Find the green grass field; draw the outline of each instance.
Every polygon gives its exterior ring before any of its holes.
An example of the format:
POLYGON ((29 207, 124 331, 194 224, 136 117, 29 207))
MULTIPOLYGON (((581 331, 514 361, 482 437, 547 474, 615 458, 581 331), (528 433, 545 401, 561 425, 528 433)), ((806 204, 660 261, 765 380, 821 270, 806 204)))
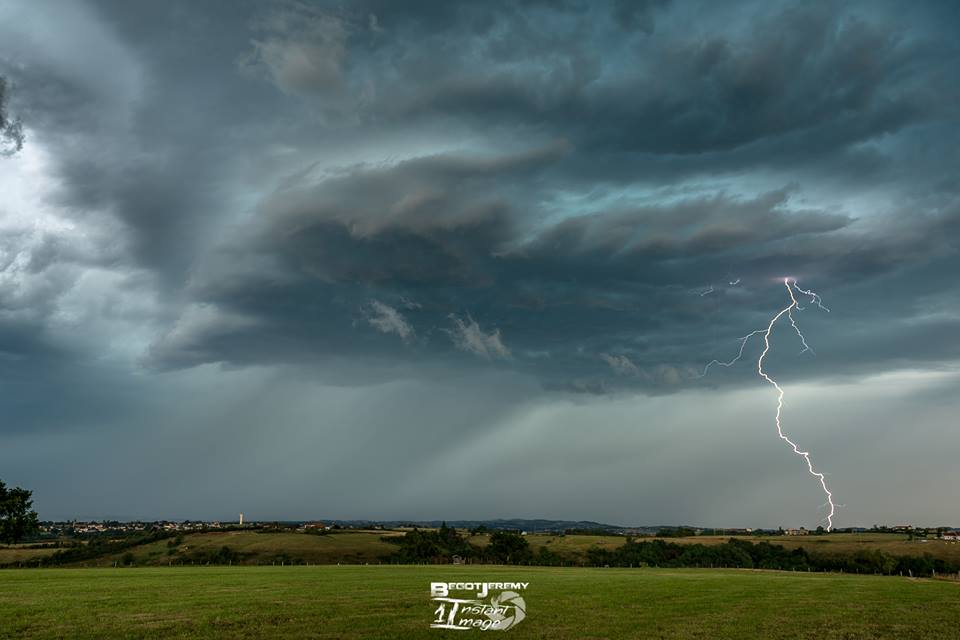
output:
MULTIPOLYGON (((166 540, 136 547, 132 552, 138 564, 162 565, 177 561, 180 556, 189 557, 191 553, 216 550, 226 546, 244 556, 244 563, 255 564, 280 563, 284 561, 315 564, 335 564, 339 563, 358 564, 373 562, 396 551, 397 547, 382 540, 384 536, 395 536, 403 534, 380 531, 353 531, 323 536, 292 533, 221 532, 187 535, 182 545, 177 546, 173 555, 168 554, 171 548, 166 540)), ((120 558, 123 554, 115 554, 104 559, 107 564, 120 558)))
POLYGON ((957 638, 960 634, 960 583, 891 577, 724 570, 605 569, 476 566, 335 566, 0 570, 0 638, 450 638, 485 632, 430 630, 433 608, 428 591, 430 581, 480 580, 528 581, 526 620, 507 632, 511 637, 555 639, 592 638, 826 640, 957 638))
POLYGON ((53 554, 57 550, 52 548, 44 549, 29 549, 16 546, 7 546, 5 547, 0 547, 0 564, 19 562, 28 563, 53 554))

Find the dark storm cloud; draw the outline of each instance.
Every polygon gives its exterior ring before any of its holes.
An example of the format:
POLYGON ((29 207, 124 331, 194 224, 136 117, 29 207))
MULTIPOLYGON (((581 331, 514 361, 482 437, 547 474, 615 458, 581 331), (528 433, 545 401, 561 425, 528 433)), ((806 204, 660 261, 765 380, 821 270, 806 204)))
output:
MULTIPOLYGON (((783 306, 786 294, 776 276, 803 274, 825 291, 897 274, 906 264, 933 262, 948 270, 955 250, 955 213, 949 212, 871 229, 840 213, 789 207, 790 188, 745 198, 719 193, 668 205, 651 205, 574 216, 526 230, 517 202, 533 207, 537 197, 505 198, 516 182, 530 186, 532 178, 563 159, 564 154, 538 153, 493 159, 433 156, 386 167, 356 167, 320 179, 319 183, 278 193, 264 201, 262 226, 239 246, 258 255, 259 269, 227 279, 197 280, 198 295, 228 316, 242 319, 239 330, 213 316, 207 325, 182 327, 185 343, 155 344, 153 364, 173 367, 209 361, 277 363, 336 355, 413 359, 451 356, 458 341, 447 339, 458 326, 450 314, 473 313, 515 357, 508 366, 540 375, 551 386, 604 390, 626 385, 669 388, 693 380, 719 336, 726 341, 762 325, 762 315, 783 306), (416 308, 396 313, 418 340, 390 340, 356 321, 364 306, 385 299, 399 309, 406 296, 417 301, 416 308), (698 294, 712 283, 718 288, 707 297, 698 294)), ((843 368, 873 370, 880 360, 944 360, 954 356, 937 349, 864 349, 857 354, 844 343, 833 345, 843 368)), ((883 311, 872 320, 878 339, 885 331, 911 332, 910 326, 887 327, 886 322, 902 324, 912 310, 891 308, 890 299, 904 295, 899 291, 878 293, 883 311)), ((246 259, 234 249, 223 258, 232 263, 246 259)), ((904 345, 910 341, 881 339, 878 344, 904 345)), ((919 335, 930 329, 921 323, 911 329, 919 335)), ((833 335, 850 337, 841 325, 833 335)))
MULTIPOLYGON (((774 277, 794 274, 826 293, 839 289, 855 309, 879 279, 891 278, 892 312, 877 324, 877 335, 909 321, 926 322, 901 274, 907 266, 952 267, 957 247, 957 196, 949 169, 921 151, 957 129, 956 46, 943 26, 945 8, 929 2, 902 18, 895 4, 835 6, 829 3, 569 3, 230 3, 220 13, 180 2, 143 8, 108 1, 75 9, 75 43, 97 37, 99 44, 73 57, 39 46, 50 34, 42 28, 11 30, 8 72, 18 89, 17 111, 49 152, 60 184, 51 199, 77 216, 106 211, 123 225, 111 260, 116 269, 149 269, 167 306, 154 320, 159 332, 142 361, 163 370, 214 362, 244 365, 341 359, 377 362, 378 372, 410 361, 504 366, 532 373, 551 386, 668 386, 688 381, 721 339, 735 338, 783 301, 774 277), (495 335, 510 359, 481 357, 461 345, 469 323, 482 344, 495 335), (873 198, 856 202, 858 185, 873 198)), ((866 348, 847 365, 869 369, 885 352, 866 348)), ((920 350, 919 362, 940 357, 920 350)))
POLYGON ((185 14, 181 6, 133 8, 123 3, 96 8, 78 4, 40 7, 22 30, 8 24, 5 54, 28 127, 53 156, 60 181, 56 192, 48 196, 73 211, 107 211, 124 224, 132 262, 151 268, 172 286, 182 285, 191 261, 203 247, 203 239, 212 233, 237 156, 231 138, 241 137, 257 145, 257 123, 243 123, 245 106, 257 102, 259 93, 244 91, 249 82, 233 72, 237 48, 247 44, 242 22, 236 23, 235 40, 212 40, 206 30, 223 20, 185 14), (208 117, 233 116, 244 132, 235 131, 225 118, 213 129, 208 117), (60 19, 75 25, 70 33, 55 34, 60 19))
POLYGON ((3 142, 3 146, 0 149, 0 156, 9 156, 22 149, 24 138, 22 127, 22 122, 8 113, 7 101, 8 85, 6 78, 0 76, 0 138, 3 142))
MULTIPOLYGON (((638 522, 754 517, 753 508, 794 518, 783 469, 749 433, 770 411, 753 366, 702 368, 735 355, 738 337, 763 326, 789 300, 781 278, 791 276, 822 294, 830 314, 804 300, 797 318, 817 354, 803 353, 789 326, 779 326, 768 363, 807 411, 821 411, 804 434, 843 490, 882 483, 905 450, 950 470, 942 440, 958 361, 960 226, 957 6, 948 2, 643 1, 417 2, 29 2, 0 2, 0 150, 23 148, 0 160, 0 436, 3 480, 38 488, 38 505, 76 514, 211 517, 210 504, 246 511, 242 499, 270 517, 421 517, 545 515, 638 522), (691 488, 643 499, 644 516, 628 510, 638 486, 658 481, 680 467, 691 488), (503 472, 490 503, 455 503, 484 480, 468 469, 503 472), (866 432, 882 437, 869 461, 856 466, 866 432), (367 473, 345 490, 338 481, 360 462, 367 473), (763 483, 739 473, 747 449, 763 483), (551 514, 529 514, 530 500, 542 498, 551 514), (719 418, 706 434, 702 413, 715 410, 719 418), (316 513, 318 501, 338 513, 316 513)), ((850 521, 868 525, 889 515, 887 492, 850 501, 873 506, 850 521)), ((940 517, 949 498, 936 496, 916 511, 940 517)))
MULTIPOLYGON (((443 26, 430 29, 413 20, 387 16, 379 21, 386 33, 357 44, 356 71, 372 74, 378 98, 369 108, 378 115, 400 119, 469 117, 479 123, 518 128, 532 135, 543 130, 572 139, 579 149, 689 154, 728 150, 752 144, 777 146, 778 154, 800 154, 837 149, 943 115, 957 90, 947 53, 956 54, 948 41, 935 42, 906 28, 892 15, 839 10, 833 3, 741 8, 745 19, 726 24, 722 18, 704 30, 691 15, 689 29, 670 23, 658 29, 638 30, 618 20, 623 5, 566 3, 466 8, 456 5, 431 18, 443 26)), ((686 18, 689 6, 675 7, 674 20, 686 18)))

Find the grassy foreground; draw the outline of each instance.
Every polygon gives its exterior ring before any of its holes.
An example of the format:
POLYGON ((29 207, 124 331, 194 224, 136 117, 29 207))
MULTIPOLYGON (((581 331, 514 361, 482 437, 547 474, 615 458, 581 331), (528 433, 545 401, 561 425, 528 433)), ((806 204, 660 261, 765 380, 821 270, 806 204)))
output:
POLYGON ((430 630, 433 607, 428 592, 430 581, 527 581, 527 618, 507 633, 516 638, 542 638, 799 639, 956 638, 960 632, 960 585, 948 582, 890 577, 723 570, 613 569, 471 566, 342 566, 276 567, 189 567, 185 568, 0 570, 0 638, 444 638, 485 633, 430 630))

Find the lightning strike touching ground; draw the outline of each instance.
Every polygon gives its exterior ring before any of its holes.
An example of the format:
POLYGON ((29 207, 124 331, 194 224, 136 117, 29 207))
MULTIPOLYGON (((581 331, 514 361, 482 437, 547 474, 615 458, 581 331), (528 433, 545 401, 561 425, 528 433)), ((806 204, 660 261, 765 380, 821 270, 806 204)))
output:
POLYGON ((825 475, 816 470, 811 460, 809 451, 804 451, 784 433, 781 420, 785 391, 763 368, 764 361, 770 350, 770 336, 778 320, 787 314, 792 327, 799 337, 804 348, 801 352, 809 351, 813 353, 792 314, 795 309, 801 309, 794 294, 794 290, 811 297, 811 302, 825 311, 830 312, 823 304, 819 295, 811 291, 801 289, 794 280, 785 277, 783 281, 790 298, 790 304, 778 312, 770 321, 766 328, 753 331, 740 339, 740 348, 737 356, 728 362, 714 360, 707 364, 701 376, 705 376, 711 365, 729 367, 741 359, 746 344, 752 336, 762 333, 764 337, 764 348, 757 362, 757 371, 760 376, 777 390, 778 397, 775 421, 779 437, 791 447, 794 453, 805 459, 810 474, 818 479, 827 500, 824 506, 829 506, 829 512, 826 517, 827 531, 832 530, 836 506, 833 500, 833 495, 827 485, 825 475))

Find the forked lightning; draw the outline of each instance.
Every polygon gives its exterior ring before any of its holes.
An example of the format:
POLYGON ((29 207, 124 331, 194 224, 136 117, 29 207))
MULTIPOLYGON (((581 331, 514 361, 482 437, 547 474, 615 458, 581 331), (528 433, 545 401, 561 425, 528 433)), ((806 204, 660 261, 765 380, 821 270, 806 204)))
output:
POLYGON ((758 375, 775 388, 778 396, 775 420, 778 436, 791 447, 794 453, 804 458, 810 474, 818 479, 827 499, 826 506, 829 506, 829 512, 825 519, 827 524, 827 532, 832 529, 836 506, 833 500, 833 495, 827 485, 825 475, 815 469, 808 451, 801 450, 783 431, 781 419, 785 390, 763 368, 764 361, 770 350, 770 337, 776 323, 786 314, 793 329, 800 339, 803 349, 801 353, 808 351, 813 353, 798 325, 793 315, 793 310, 802 310, 794 294, 794 290, 810 297, 810 302, 825 311, 829 312, 828 308, 823 305, 820 296, 814 292, 800 288, 795 279, 784 278, 783 282, 788 292, 790 304, 774 315, 765 329, 758 329, 740 338, 740 347, 736 357, 726 362, 713 360, 705 366, 701 377, 705 376, 712 365, 730 367, 741 359, 746 345, 750 338, 763 333, 764 348, 757 361, 758 375))

